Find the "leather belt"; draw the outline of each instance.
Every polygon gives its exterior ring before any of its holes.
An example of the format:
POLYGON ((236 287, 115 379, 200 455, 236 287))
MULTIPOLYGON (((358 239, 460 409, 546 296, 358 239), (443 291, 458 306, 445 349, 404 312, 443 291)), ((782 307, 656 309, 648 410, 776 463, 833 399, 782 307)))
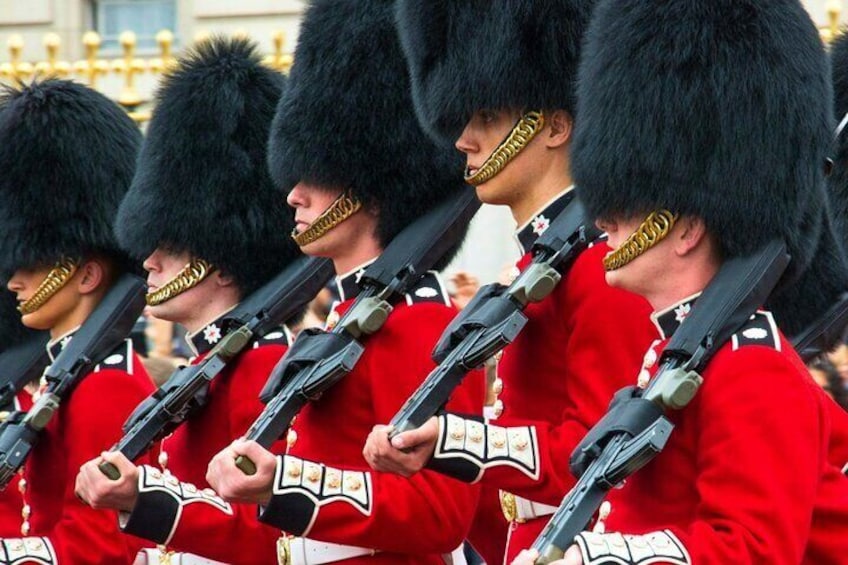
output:
MULTIPOLYGON (((317 541, 299 537, 280 537, 277 543, 279 565, 324 565, 358 557, 375 555, 379 551, 372 549, 317 541)), ((464 555, 463 546, 461 545, 450 554, 442 555, 446 565, 467 565, 464 555)))
POLYGON ((558 510, 556 506, 549 505, 532 501, 512 494, 506 491, 500 491, 500 496, 501 508, 504 515, 508 522, 524 523, 533 519, 552 515, 558 510))
POLYGON ((363 556, 370 556, 376 554, 377 550, 353 546, 317 541, 300 537, 281 537, 277 543, 279 565, 321 565, 345 560, 363 556))
POLYGON ((144 563, 150 565, 227 565, 223 563, 188 553, 180 553, 167 551, 163 551, 159 549, 142 549, 136 559, 135 563, 144 563))

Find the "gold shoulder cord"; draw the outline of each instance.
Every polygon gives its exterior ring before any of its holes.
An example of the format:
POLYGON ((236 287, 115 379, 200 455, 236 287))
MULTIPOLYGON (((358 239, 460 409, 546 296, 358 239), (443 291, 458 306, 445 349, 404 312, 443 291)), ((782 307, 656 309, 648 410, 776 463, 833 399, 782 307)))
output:
POLYGON ((38 287, 30 298, 18 306, 19 312, 23 315, 27 315, 33 313, 41 307, 63 287, 67 284, 69 280, 73 277, 79 265, 79 260, 67 258, 63 258, 58 261, 38 287))
POLYGON ((341 194, 332 204, 301 233, 297 233, 294 229, 291 235, 298 246, 302 247, 317 240, 335 227, 358 211, 362 206, 360 201, 350 192, 346 191, 341 194))
POLYGON ((621 246, 604 259, 604 266, 606 271, 612 271, 620 268, 628 264, 665 238, 673 227, 678 216, 664 209, 652 212, 621 246))
POLYGON ((181 271, 163 286, 155 291, 151 292, 146 295, 146 303, 150 306, 157 306, 196 286, 215 270, 215 267, 205 260, 194 258, 181 271))
POLYGON ((510 133, 492 153, 478 170, 472 175, 465 174, 464 180, 469 184, 475 186, 482 184, 494 177, 543 129, 545 121, 542 113, 537 111, 528 111, 517 122, 510 133))

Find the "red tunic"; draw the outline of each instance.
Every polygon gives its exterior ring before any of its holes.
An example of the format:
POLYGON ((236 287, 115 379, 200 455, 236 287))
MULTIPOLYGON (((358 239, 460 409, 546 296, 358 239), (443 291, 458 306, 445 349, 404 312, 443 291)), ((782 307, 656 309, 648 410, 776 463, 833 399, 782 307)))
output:
MULTIPOLYGON (((631 383, 634 370, 638 368, 645 350, 658 335, 650 320, 650 306, 642 297, 606 285, 602 259, 610 251, 606 243, 599 243, 582 253, 551 295, 539 303, 531 303, 525 310, 528 322, 512 344, 505 349, 497 370, 504 389, 499 396, 504 413, 490 424, 502 427, 528 430, 530 445, 525 452, 536 450, 533 465, 515 464, 508 457, 482 462, 480 480, 490 493, 498 488, 533 501, 556 506, 576 482, 569 470, 569 459, 573 450, 586 433, 606 412, 614 392, 631 383)), ((513 522, 507 548, 507 563, 533 542, 550 517, 546 516, 521 523, 513 522)), ((556 215, 572 197, 569 193, 553 202, 531 220, 517 235, 524 249, 529 250, 548 220, 556 215)), ((501 517, 492 515, 490 502, 476 520, 490 525, 480 530, 500 531, 501 517)), ((528 252, 518 263, 520 270, 526 268, 532 258, 528 252)), ((436 457, 450 459, 451 453, 438 446, 436 457)))
MULTIPOLYGON (((612 511, 605 522, 606 530, 634 534, 662 531, 674 536, 686 555, 673 563, 832 564, 848 562, 848 481, 831 462, 831 402, 810 377, 799 357, 778 331, 769 313, 760 313, 715 355, 703 373, 704 383, 689 406, 669 414, 675 428, 662 454, 608 495, 612 511)), ((645 363, 650 374, 656 370, 656 364, 645 363)), ((649 353, 646 362, 657 358, 649 353)), ((655 348, 659 354, 665 342, 655 348)))
MULTIPOLYGON (((281 531, 256 521, 256 505, 227 504, 208 490, 206 496, 191 496, 209 487, 205 477, 208 463, 216 454, 245 433, 264 407, 258 396, 273 368, 286 351, 288 342, 287 334, 281 330, 268 335, 242 354, 235 362, 213 380, 209 389, 207 404, 163 441, 160 462, 179 481, 183 496, 172 491, 173 497, 162 507, 160 499, 150 500, 146 492, 140 492, 138 507, 145 511, 144 522, 149 515, 154 517, 156 534, 150 535, 150 523, 138 523, 136 511, 129 515, 125 530, 165 544, 169 550, 196 554, 213 560, 242 565, 275 563, 276 559, 275 545, 281 531)), ((226 321, 216 320, 191 339, 198 356, 192 363, 197 364, 229 329, 226 321)))
MULTIPOLYGON (((17 481, 12 481, 0 494, 0 538, 9 537, 17 537, 21 535, 21 531, 22 519, 21 512, 23 505, 21 495, 18 488, 17 481)), ((32 405, 31 394, 22 391, 17 394, 14 402, 14 406, 9 406, 2 408, 9 411, 18 410, 27 411, 32 405)))
POLYGON ((75 479, 81 465, 96 457, 120 438, 123 424, 136 405, 153 391, 153 384, 128 341, 109 356, 79 383, 48 425, 26 463, 24 473, 27 483, 24 498, 31 508, 29 537, 25 539, 27 550, 45 556, 45 562, 78 565, 89 563, 131 563, 141 545, 140 541, 120 533, 115 512, 93 509, 79 501, 74 494, 75 479), (52 546, 52 554, 41 552, 52 546))
MULTIPOLYGON (((328 479, 307 498, 305 488, 279 488, 262 517, 292 534, 328 542, 377 550, 376 555, 345 560, 345 564, 444 564, 442 554, 449 553, 461 544, 470 526, 479 489, 427 470, 408 480, 393 474, 371 472, 362 455, 363 445, 373 425, 389 421, 434 366, 429 354, 437 340, 456 313, 436 276, 427 276, 407 297, 407 302, 396 305, 383 327, 365 341, 365 352, 354 370, 319 399, 302 409, 292 428, 297 440, 288 450, 287 461, 305 461, 302 473, 296 473, 306 481, 312 480, 311 472, 336 474, 337 480, 328 479), (321 468, 308 462, 316 462, 326 466, 321 468)), ((474 370, 455 392, 449 405, 451 409, 469 414, 481 414, 485 387, 482 372, 474 370)), ((337 311, 342 313, 353 303, 348 295, 337 311)), ((278 475, 283 478, 290 476, 288 468, 278 468, 278 475)))

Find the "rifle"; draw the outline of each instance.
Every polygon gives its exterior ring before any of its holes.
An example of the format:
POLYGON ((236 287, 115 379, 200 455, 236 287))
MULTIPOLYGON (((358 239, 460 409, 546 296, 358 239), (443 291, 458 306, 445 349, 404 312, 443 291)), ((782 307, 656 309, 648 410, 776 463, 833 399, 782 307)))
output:
POLYGON ((785 244, 780 240, 774 240, 750 256, 735 258, 725 262, 694 305, 686 320, 674 334, 662 355, 659 369, 644 391, 635 391, 633 386, 619 391, 610 409, 601 421, 593 427, 571 456, 571 471, 580 479, 565 497, 554 515, 532 546, 539 552, 536 564, 547 564, 562 557, 576 535, 585 530, 609 490, 653 459, 664 447, 674 426, 664 415, 667 409, 679 410, 686 406, 696 393, 703 380, 700 374, 712 357, 767 299, 789 262, 785 244))
MULTIPOLYGON (((227 334, 198 364, 179 368, 169 378, 166 383, 141 403, 130 416, 124 426, 124 435, 109 451, 119 451, 130 460, 134 460, 149 449, 153 443, 169 434, 206 403, 209 385, 254 339, 263 337, 300 312, 328 282, 334 273, 332 262, 326 259, 302 257, 289 265, 270 281, 249 296, 227 315, 227 319, 240 326, 227 334)), ((98 468, 112 480, 120 479, 120 472, 113 464, 103 461, 98 468)))
POLYGON ((828 345, 838 341, 848 325, 848 293, 844 293, 834 305, 821 317, 811 324, 800 333, 792 338, 793 346, 805 363, 828 351, 828 345))
POLYGON ((46 350, 46 345, 49 339, 49 332, 40 332, 39 334, 4 351, 0 356, 0 370, 3 375, 0 379, 0 409, 5 409, 9 406, 13 406, 15 396, 27 383, 35 381, 40 377, 44 369, 49 363, 49 357, 46 350))
POLYGON ((50 422, 58 410, 63 400, 67 398, 77 384, 102 360, 126 339, 145 305, 145 283, 134 275, 126 274, 118 279, 43 375, 48 385, 28 413, 16 412, 0 433, 0 490, 4 489, 21 467, 39 439, 40 433, 50 422))
POLYGON ((551 293, 582 251, 602 234, 589 217, 582 203, 575 198, 553 221, 532 248, 533 260, 520 276, 507 287, 497 283, 483 286, 458 317, 453 320, 442 335, 433 352, 433 358, 438 364, 392 419, 390 437, 421 426, 444 406, 453 390, 458 386, 469 371, 478 367, 512 342, 528 320, 523 311, 529 303, 541 301, 551 293))
MULTIPOLYGON (((316 398, 352 371, 364 351, 362 339, 379 331, 392 309, 391 303, 405 293, 450 250, 460 243, 468 224, 480 205, 473 190, 460 191, 408 226, 392 240, 377 260, 365 270, 359 282, 362 291, 332 331, 305 330, 274 369, 260 396, 267 406, 245 435, 267 449, 289 427, 293 418, 309 400, 316 398)), ((235 463, 247 475, 256 473, 255 463, 241 455, 235 463)))

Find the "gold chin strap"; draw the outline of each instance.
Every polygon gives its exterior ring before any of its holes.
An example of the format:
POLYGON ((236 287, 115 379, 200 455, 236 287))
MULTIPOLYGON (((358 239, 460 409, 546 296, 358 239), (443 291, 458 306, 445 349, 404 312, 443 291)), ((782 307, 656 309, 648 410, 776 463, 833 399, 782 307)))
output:
POLYGON ((146 298, 146 303, 150 306, 157 306, 196 286, 215 270, 215 267, 208 262, 202 259, 195 258, 190 261, 182 270, 163 286, 152 292, 147 293, 146 298))
POLYGON ((475 173, 470 175, 466 172, 464 179, 470 185, 477 186, 486 182, 501 172, 508 163, 543 129, 545 122, 543 114, 537 111, 528 111, 517 122, 510 133, 492 153, 475 173))
POLYGON ((58 261, 38 287, 30 298, 18 306, 19 312, 23 315, 31 314, 41 307, 63 287, 68 283, 78 269, 79 261, 75 259, 63 258, 58 261))
POLYGON ((621 246, 604 259, 604 266, 606 271, 616 270, 628 264, 654 246, 666 237, 673 227, 678 216, 664 209, 652 212, 632 234, 623 242, 621 246))
POLYGON ((296 229, 292 231, 292 237, 298 246, 302 247, 319 239, 332 229, 357 212, 362 206, 361 202, 353 195, 347 191, 341 194, 331 205, 302 232, 297 233, 296 229))

